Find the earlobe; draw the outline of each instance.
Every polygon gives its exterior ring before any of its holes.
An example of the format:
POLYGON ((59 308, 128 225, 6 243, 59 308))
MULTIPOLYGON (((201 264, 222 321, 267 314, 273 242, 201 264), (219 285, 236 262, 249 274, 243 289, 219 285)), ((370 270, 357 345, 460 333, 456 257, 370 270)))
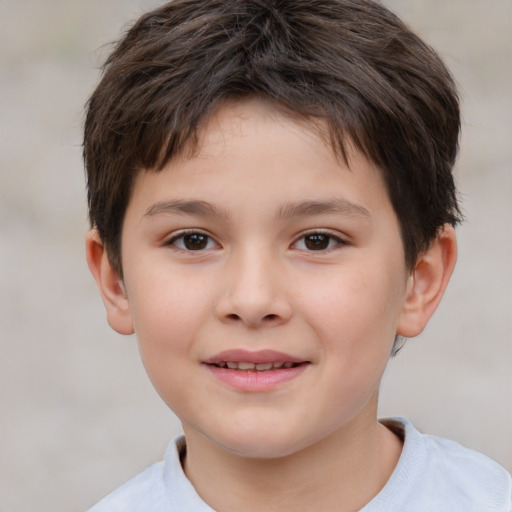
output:
POLYGON ((457 254, 456 236, 453 227, 449 225, 445 225, 429 248, 419 256, 414 269, 408 281, 407 286, 406 296, 397 330, 398 335, 410 338, 416 336, 422 332, 439 304, 449 281, 455 265, 457 254))
POLYGON ((133 322, 129 303, 123 282, 117 271, 112 267, 100 236, 96 229, 91 229, 86 236, 86 256, 89 268, 99 288, 106 310, 108 323, 118 333, 127 335, 133 334, 134 330, 133 322))

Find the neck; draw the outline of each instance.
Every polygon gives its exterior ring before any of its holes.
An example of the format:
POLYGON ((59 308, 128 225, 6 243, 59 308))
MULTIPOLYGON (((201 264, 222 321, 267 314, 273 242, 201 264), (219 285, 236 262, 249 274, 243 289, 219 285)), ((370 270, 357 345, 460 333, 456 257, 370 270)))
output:
POLYGON ((401 442, 392 432, 378 423, 374 414, 372 418, 360 418, 313 445, 291 455, 273 459, 250 458, 230 453, 199 434, 187 431, 187 455, 185 463, 185 472, 204 501, 219 512, 232 512, 243 510, 249 512, 293 510, 299 512, 310 510, 312 506, 319 510, 341 512, 359 510, 379 492, 388 480, 398 461, 401 450, 401 442))

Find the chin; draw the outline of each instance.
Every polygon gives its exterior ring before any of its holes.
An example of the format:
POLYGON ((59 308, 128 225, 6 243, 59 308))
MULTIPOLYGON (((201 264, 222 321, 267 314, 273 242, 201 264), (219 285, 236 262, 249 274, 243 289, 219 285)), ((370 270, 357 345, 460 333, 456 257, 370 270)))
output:
POLYGON ((266 460, 287 457, 299 451, 294 446, 284 445, 280 443, 270 443, 266 440, 258 443, 255 442, 241 443, 235 445, 231 442, 229 446, 223 445, 222 448, 235 455, 246 458, 266 460))
POLYGON ((297 435, 293 435, 289 432, 278 432, 267 429, 258 429, 257 433, 247 431, 243 433, 239 432, 228 435, 221 439, 210 439, 216 444, 224 450, 230 453, 241 457, 257 459, 274 459, 286 457, 298 452, 308 447, 311 443, 297 435))

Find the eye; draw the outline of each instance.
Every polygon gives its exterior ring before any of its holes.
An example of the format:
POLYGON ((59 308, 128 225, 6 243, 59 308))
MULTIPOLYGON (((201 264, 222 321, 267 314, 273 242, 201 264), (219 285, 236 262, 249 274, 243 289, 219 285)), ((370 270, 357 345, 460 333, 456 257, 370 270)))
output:
POLYGON ((344 244, 343 240, 330 234, 319 232, 313 232, 305 235, 298 239, 294 244, 294 248, 302 250, 313 251, 322 251, 330 249, 340 245, 344 244))
POLYGON ((182 250, 189 251, 201 251, 209 249, 213 249, 219 247, 217 243, 209 236, 204 233, 195 231, 187 232, 175 236, 169 240, 168 245, 172 245, 182 250))

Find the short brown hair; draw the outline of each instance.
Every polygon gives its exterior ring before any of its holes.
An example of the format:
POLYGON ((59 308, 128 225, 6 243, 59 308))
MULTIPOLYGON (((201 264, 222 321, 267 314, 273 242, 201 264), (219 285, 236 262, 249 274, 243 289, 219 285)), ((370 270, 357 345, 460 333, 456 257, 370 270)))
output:
POLYGON ((198 129, 223 101, 231 98, 262 97, 301 116, 326 121, 334 150, 344 157, 347 138, 382 169, 391 201, 399 219, 407 264, 412 268, 419 253, 427 249, 445 223, 456 224, 460 219, 452 171, 458 148, 460 118, 457 92, 451 75, 436 53, 405 26, 403 22, 381 4, 370 0, 175 0, 142 16, 118 43, 103 67, 103 78, 88 102, 85 126, 84 157, 87 172, 90 221, 98 230, 114 267, 121 275, 121 230, 135 175, 143 169, 158 172, 189 143, 195 141, 198 129))

